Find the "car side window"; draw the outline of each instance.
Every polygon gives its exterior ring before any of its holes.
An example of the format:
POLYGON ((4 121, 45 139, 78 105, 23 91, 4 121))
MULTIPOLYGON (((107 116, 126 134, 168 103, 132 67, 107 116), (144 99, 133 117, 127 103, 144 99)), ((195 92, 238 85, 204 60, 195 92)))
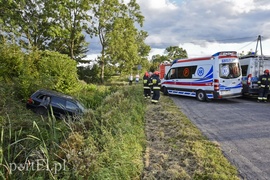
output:
POLYGON ((79 109, 77 105, 75 103, 68 101, 66 101, 66 108, 72 110, 78 110, 79 109))
POLYGON ((56 97, 51 97, 51 105, 57 107, 59 107, 63 109, 66 107, 66 101, 64 99, 56 97))
POLYGON ((43 100, 45 96, 44 94, 39 94, 35 97, 38 99, 43 100))
POLYGON ((50 103, 50 98, 51 97, 47 96, 44 95, 40 104, 41 105, 46 106, 47 107, 50 103))

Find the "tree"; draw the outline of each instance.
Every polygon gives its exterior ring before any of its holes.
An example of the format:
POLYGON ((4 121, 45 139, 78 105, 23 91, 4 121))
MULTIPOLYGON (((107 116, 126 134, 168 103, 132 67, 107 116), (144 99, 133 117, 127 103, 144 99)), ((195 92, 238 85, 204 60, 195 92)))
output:
POLYGON ((45 15, 44 8, 44 4, 42 0, 33 0, 35 1, 27 0, 23 1, 19 0, 14 0, 12 1, 0 1, 1 13, 1 33, 5 34, 10 40, 15 40, 22 48, 29 49, 44 49, 45 47, 46 41, 48 41, 47 31, 49 27, 49 18, 45 15))
POLYGON ((165 54, 167 54, 168 60, 171 60, 183 58, 188 58, 186 50, 183 49, 183 48, 176 46, 170 46, 165 49, 165 54))
POLYGON ((159 66, 159 64, 165 61, 168 61, 168 57, 165 55, 161 55, 157 54, 159 55, 153 55, 152 58, 150 62, 151 62, 150 71, 153 72, 157 70, 159 66))
POLYGON ((97 64, 95 64, 91 67, 78 67, 78 75, 80 79, 85 81, 87 83, 99 83, 100 78, 98 77, 99 71, 100 70, 97 64))
POLYGON ((88 43, 86 43, 85 38, 86 35, 82 32, 88 32, 92 17, 88 13, 92 6, 94 2, 91 0, 57 0, 59 1, 51 0, 47 0, 46 5, 48 15, 51 19, 51 24, 49 32, 52 39, 49 44, 49 49, 59 52, 63 54, 66 54, 73 59, 78 61, 82 59, 87 51, 88 43))
POLYGON ((139 48, 137 43, 136 42, 136 35, 137 31, 134 26, 132 20, 128 18, 117 18, 113 24, 113 28, 114 30, 107 35, 111 38, 108 44, 109 45, 106 52, 107 52, 110 57, 113 64, 117 64, 121 70, 121 72, 126 72, 124 73, 132 72, 132 68, 137 64, 139 63, 140 56, 139 58, 138 53, 139 48))
POLYGON ((107 32, 111 31, 112 29, 111 24, 113 20, 114 14, 116 12, 118 12, 118 0, 98 0, 94 6, 92 12, 93 10, 93 15, 95 19, 95 20, 92 25, 93 25, 93 28, 89 29, 88 33, 92 33, 93 35, 98 36, 101 46, 101 55, 98 59, 101 68, 100 77, 102 84, 104 80, 104 69, 106 62, 106 58, 105 49, 108 45, 107 44, 108 39, 106 36, 107 32))
POLYGON ((84 56, 87 51, 88 43, 86 43, 83 31, 88 29, 88 23, 91 22, 91 17, 87 13, 92 6, 92 0, 47 0, 45 1, 41 0, 16 0, 12 1, 1 1, 0 4, 2 14, 0 22, 2 28, 0 30, 2 34, 6 34, 10 40, 16 40, 21 47, 25 49, 36 50, 51 50, 60 52, 60 53, 69 55, 73 59, 79 60, 84 57, 84 56))
POLYGON ((183 49, 183 48, 176 46, 170 46, 166 48, 164 52, 165 52, 165 55, 153 55, 151 61, 151 71, 154 71, 158 69, 159 64, 165 61, 169 61, 169 62, 175 59, 188 58, 186 50, 183 49))
POLYGON ((139 51, 140 49, 136 39, 138 36, 138 30, 136 29, 134 24, 137 23, 142 27, 143 20, 143 16, 140 14, 139 7, 135 0, 131 0, 128 4, 124 4, 124 3, 117 0, 100 0, 97 5, 93 9, 93 13, 97 20, 92 33, 97 36, 98 36, 102 47, 101 52, 100 62, 101 70, 101 81, 103 84, 104 78, 104 73, 106 65, 109 62, 115 65, 117 64, 120 69, 126 72, 134 67, 134 65, 140 63, 139 51))

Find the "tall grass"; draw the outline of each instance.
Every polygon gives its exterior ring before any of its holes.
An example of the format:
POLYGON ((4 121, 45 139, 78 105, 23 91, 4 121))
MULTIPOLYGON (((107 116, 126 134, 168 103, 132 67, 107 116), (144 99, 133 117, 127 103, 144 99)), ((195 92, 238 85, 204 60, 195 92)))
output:
POLYGON ((98 116, 97 121, 99 125, 94 132, 94 138, 97 140, 100 151, 100 160, 99 169, 90 177, 96 179, 139 179, 143 166, 142 158, 143 148, 145 144, 144 129, 144 109, 145 105, 144 103, 141 89, 133 87, 124 87, 122 90, 118 91, 105 99, 102 106, 98 109, 98 116))
POLYGON ((144 144, 144 104, 141 88, 127 87, 124 86, 99 89, 94 87, 90 92, 86 90, 77 96, 89 105, 94 107, 79 121, 73 121, 68 118, 62 121, 56 120, 52 115, 45 118, 38 116, 25 109, 25 104, 17 101, 15 97, 6 101, 2 101, 1 106, 6 109, 5 114, 0 112, 2 128, 0 130, 0 179, 139 179, 143 166, 142 155, 144 144), (11 104, 14 104, 14 108, 8 109, 11 104), (97 97, 89 97, 89 95, 97 97))

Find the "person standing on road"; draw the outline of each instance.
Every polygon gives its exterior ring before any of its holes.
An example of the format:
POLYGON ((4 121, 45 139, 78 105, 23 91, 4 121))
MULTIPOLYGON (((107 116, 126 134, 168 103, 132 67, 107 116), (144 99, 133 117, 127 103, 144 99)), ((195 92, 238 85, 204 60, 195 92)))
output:
POLYGON ((129 79, 129 85, 132 85, 133 80, 133 76, 134 75, 130 74, 129 79))
POLYGON ((138 83, 139 81, 139 79, 140 77, 138 73, 135 77, 135 82, 138 83))
POLYGON ((150 86, 149 86, 151 82, 150 81, 149 73, 147 72, 146 72, 143 77, 143 82, 144 94, 145 98, 150 98, 151 96, 151 91, 150 86))
POLYGON ((267 68, 264 72, 264 74, 260 76, 258 82, 259 89, 259 93, 258 100, 256 101, 260 102, 262 101, 267 102, 267 100, 270 84, 270 80, 269 71, 267 68))
POLYGON ((154 103, 158 103, 160 96, 160 89, 161 81, 159 77, 159 72, 157 71, 155 71, 152 79, 152 83, 151 83, 153 87, 153 94, 151 102, 154 103))

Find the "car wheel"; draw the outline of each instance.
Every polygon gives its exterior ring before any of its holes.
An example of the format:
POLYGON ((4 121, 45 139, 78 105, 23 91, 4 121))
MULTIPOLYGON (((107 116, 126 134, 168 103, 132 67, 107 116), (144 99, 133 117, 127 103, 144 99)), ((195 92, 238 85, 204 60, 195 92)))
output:
POLYGON ((44 107, 37 107, 35 111, 36 113, 36 114, 44 116, 47 116, 48 114, 47 109, 44 107))
POLYGON ((204 91, 200 90, 198 92, 197 90, 196 96, 197 100, 201 101, 205 101, 206 99, 206 95, 204 91))

